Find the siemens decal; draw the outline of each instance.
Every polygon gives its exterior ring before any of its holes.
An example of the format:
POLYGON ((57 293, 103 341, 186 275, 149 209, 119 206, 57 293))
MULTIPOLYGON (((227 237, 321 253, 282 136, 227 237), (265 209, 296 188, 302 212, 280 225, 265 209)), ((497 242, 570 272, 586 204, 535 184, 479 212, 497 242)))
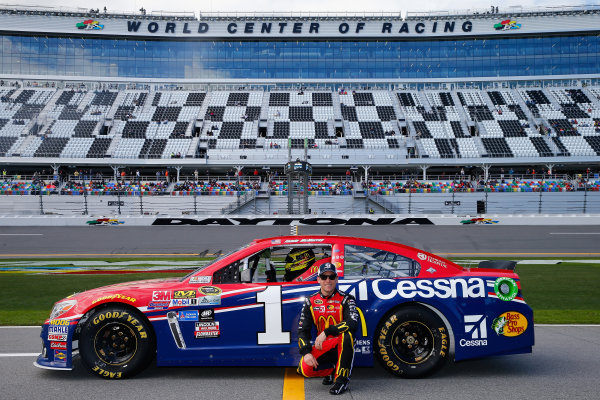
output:
POLYGON ((372 284, 373 293, 380 299, 387 300, 396 297, 411 299, 417 296, 424 298, 486 298, 485 281, 480 278, 457 278, 453 279, 417 280, 402 280, 382 279, 374 280, 372 284))
POLYGON ((210 24, 206 22, 181 22, 143 21, 127 20, 127 32, 136 33, 163 34, 179 34, 200 35, 208 33, 225 36, 232 35, 241 36, 278 35, 285 36, 289 35, 336 36, 385 35, 432 34, 470 33, 473 29, 473 23, 469 21, 453 21, 401 22, 384 22, 380 23, 354 22, 329 23, 315 22, 227 22, 210 24))

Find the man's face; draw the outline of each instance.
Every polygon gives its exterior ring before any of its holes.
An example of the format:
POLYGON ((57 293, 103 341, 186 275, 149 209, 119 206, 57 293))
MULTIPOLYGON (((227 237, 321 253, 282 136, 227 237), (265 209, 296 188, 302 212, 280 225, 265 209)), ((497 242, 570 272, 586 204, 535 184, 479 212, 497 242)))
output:
POLYGON ((323 295, 328 296, 332 294, 335 290, 338 278, 336 274, 330 272, 326 272, 323 274, 318 276, 318 281, 323 295))

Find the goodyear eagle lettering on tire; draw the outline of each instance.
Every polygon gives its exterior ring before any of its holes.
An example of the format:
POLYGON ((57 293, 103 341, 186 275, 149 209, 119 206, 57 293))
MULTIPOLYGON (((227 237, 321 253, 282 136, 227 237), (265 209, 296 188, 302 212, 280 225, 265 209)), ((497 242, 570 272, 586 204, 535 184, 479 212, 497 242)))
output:
POLYGON ((450 345, 450 338, 446 327, 441 319, 433 312, 423 307, 414 306, 399 309, 381 322, 376 332, 376 352, 377 357, 386 370, 397 376, 414 378, 426 376, 441 368, 448 358, 450 345))
POLYGON ((111 307, 99 310, 90 317, 83 326, 80 336, 80 355, 85 366, 93 373, 108 379, 115 379, 126 378, 135 374, 147 366, 154 357, 156 347, 154 335, 151 326, 145 318, 134 311, 119 307, 111 307))

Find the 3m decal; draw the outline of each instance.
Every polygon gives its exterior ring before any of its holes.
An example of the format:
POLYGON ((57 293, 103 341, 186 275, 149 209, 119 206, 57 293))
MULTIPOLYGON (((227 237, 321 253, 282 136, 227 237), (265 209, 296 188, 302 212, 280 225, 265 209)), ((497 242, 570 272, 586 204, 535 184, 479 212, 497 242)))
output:
POLYGON ((219 295, 223 292, 220 288, 212 286, 203 286, 198 289, 199 294, 207 296, 212 296, 219 295))
POLYGON ((462 339, 458 342, 461 347, 478 346, 487 346, 487 317, 484 315, 464 315, 465 333, 470 334, 471 340, 462 339))
POLYGON ((170 301, 172 297, 171 296, 171 291, 153 291, 152 296, 152 300, 153 302, 164 301, 170 301))
POLYGON ((516 296, 518 292, 518 287, 516 283, 513 279, 506 277, 501 277, 495 280, 494 286, 494 290, 499 299, 505 301, 512 301, 516 296))
POLYGON ((506 312, 502 314, 493 320, 492 324, 492 328, 496 334, 500 336, 513 337, 518 336, 525 332, 528 326, 528 322, 525 316, 518 312, 514 312, 506 312))

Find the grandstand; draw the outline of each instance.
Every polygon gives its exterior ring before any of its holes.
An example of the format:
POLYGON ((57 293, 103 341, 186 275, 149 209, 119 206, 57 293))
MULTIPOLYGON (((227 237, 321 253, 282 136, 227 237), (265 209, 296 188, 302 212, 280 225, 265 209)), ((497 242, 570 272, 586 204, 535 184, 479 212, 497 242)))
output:
MULTIPOLYGON (((484 187, 494 191, 511 191, 522 182, 491 183, 491 172, 501 167, 523 169, 535 166, 552 176, 555 166, 571 172, 600 166, 600 41, 597 6, 534 9, 470 10, 398 14, 255 14, 242 16, 219 13, 136 13, 91 11, 0 5, 0 163, 11 170, 51 168, 58 177, 60 169, 111 168, 117 173, 125 169, 177 170, 176 182, 159 188, 165 192, 214 193, 214 185, 179 179, 180 171, 204 170, 222 174, 227 169, 274 171, 290 160, 307 156, 315 171, 323 175, 353 170, 352 182, 318 180, 309 190, 309 195, 384 195, 402 190, 478 189, 480 179, 438 180, 423 188, 409 188, 411 179, 373 181, 368 175, 376 170, 390 176, 402 169, 419 170, 419 180, 427 181, 428 169, 454 171, 460 167, 480 168, 484 187)), ((66 194, 122 191, 136 193, 155 193, 153 180, 132 182, 125 189, 114 179, 104 183, 59 181, 55 192, 66 194)), ((221 189, 239 195, 286 194, 285 182, 264 180, 255 187, 234 182, 221 189)), ((528 181, 526 188, 577 187, 577 177, 549 182, 528 181)), ((29 182, 17 180, 19 187, 1 191, 32 192, 29 182)), ((586 180, 586 187, 594 188, 594 180, 586 180)))

